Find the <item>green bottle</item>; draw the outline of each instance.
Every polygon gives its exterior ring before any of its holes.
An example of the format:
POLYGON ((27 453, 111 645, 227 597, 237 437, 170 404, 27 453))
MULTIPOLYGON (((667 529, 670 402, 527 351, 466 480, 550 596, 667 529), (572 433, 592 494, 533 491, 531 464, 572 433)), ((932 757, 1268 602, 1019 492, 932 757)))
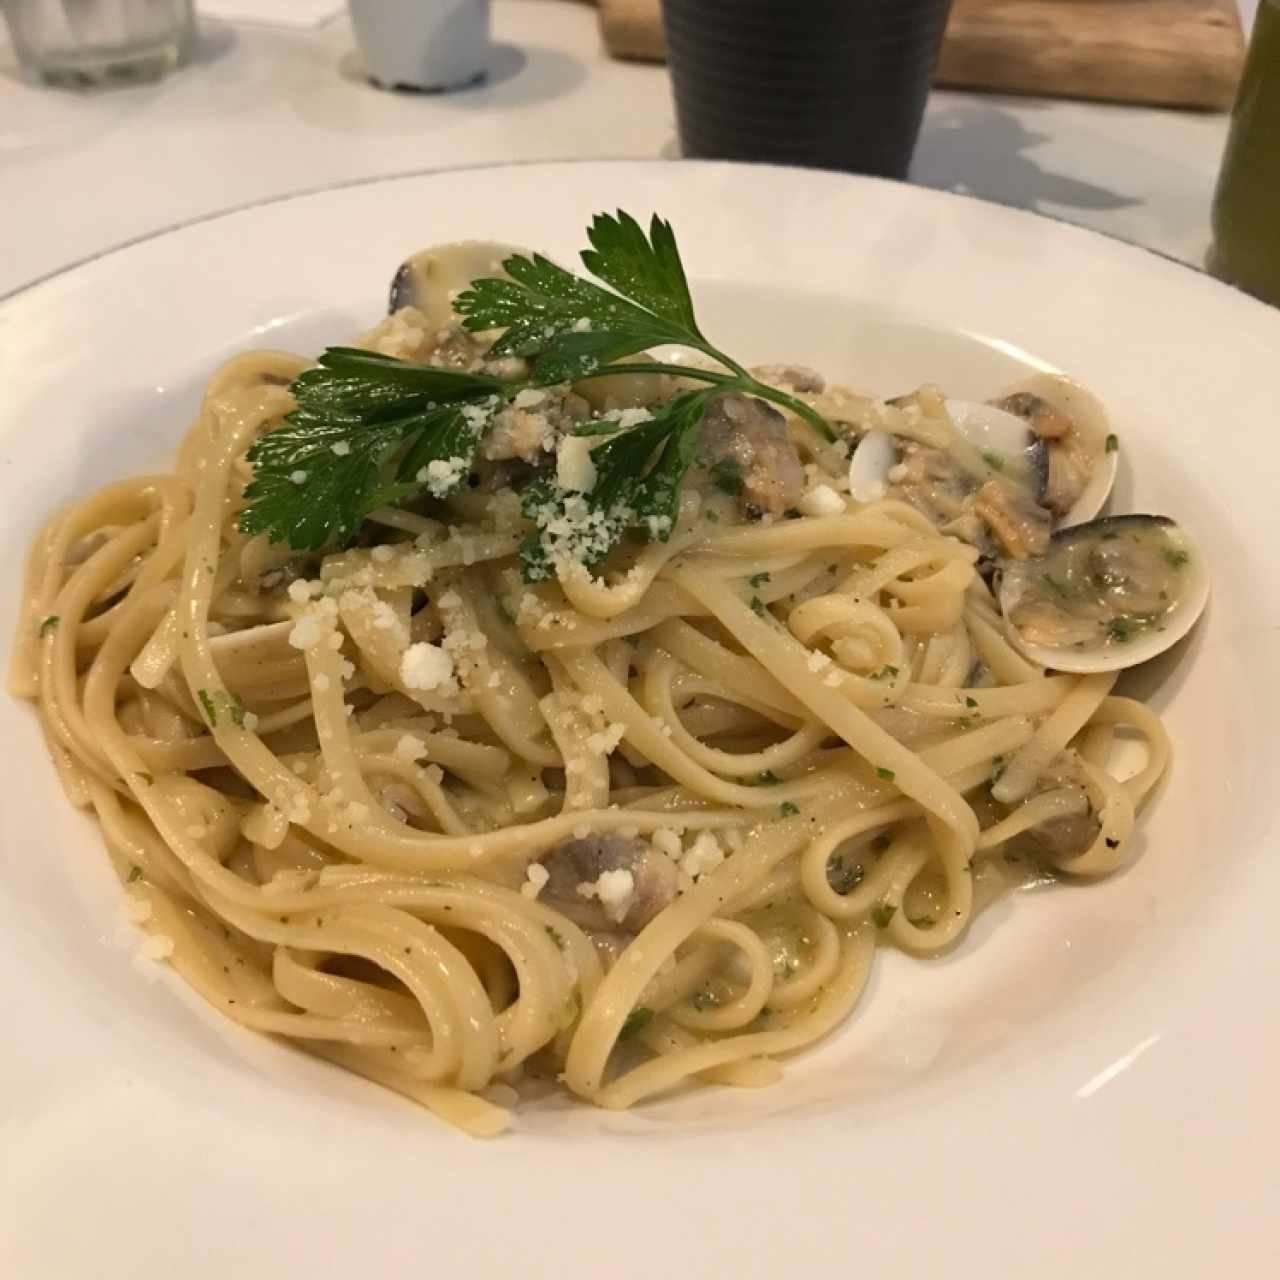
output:
POLYGON ((1215 243, 1209 264, 1214 274, 1271 303, 1280 305, 1280 0, 1261 0, 1232 118, 1212 211, 1212 221, 1215 243))

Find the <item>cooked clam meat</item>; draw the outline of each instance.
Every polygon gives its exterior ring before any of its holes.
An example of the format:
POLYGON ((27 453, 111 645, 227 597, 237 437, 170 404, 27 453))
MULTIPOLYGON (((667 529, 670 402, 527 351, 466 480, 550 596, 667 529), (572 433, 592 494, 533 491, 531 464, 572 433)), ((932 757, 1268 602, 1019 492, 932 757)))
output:
POLYGON ((1045 648, 1086 650, 1127 644, 1140 634, 1163 629, 1169 616, 1180 606, 1188 582, 1192 556, 1188 541, 1175 523, 1164 516, 1129 515, 1105 519, 1061 531, 1052 538, 1046 555, 1007 565, 1000 594, 1006 618, 1024 643, 1045 648))

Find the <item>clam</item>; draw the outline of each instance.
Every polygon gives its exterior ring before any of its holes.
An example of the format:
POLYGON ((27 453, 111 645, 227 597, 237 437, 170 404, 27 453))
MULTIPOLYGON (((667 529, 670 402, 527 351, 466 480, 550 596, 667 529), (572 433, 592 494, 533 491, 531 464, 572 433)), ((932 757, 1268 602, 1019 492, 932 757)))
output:
POLYGON ((1010 640, 1030 660, 1059 671, 1084 673, 1116 670, 1140 664, 1161 653, 1186 635, 1204 610, 1210 592, 1206 560, 1184 528, 1166 516, 1135 514, 1104 518, 1055 531, 1044 556, 1002 563, 998 599, 1010 640))
POLYGON ((503 262, 509 257, 526 251, 509 245, 484 241, 463 241, 434 246, 423 250, 404 261, 396 271, 390 286, 388 310, 393 313, 403 307, 412 306, 423 313, 433 328, 444 328, 454 320, 453 301, 475 279, 485 277, 504 277, 503 262))
MULTIPOLYGON (((966 474, 975 492, 985 480, 997 475, 1011 482, 1047 510, 1055 528, 1062 528, 1092 519, 1102 509, 1110 493, 1117 469, 1117 452, 1104 409, 1093 395, 1064 377, 1040 373, 990 403, 947 398, 945 405, 957 438, 951 450, 957 479, 966 474)), ((861 439, 850 461, 850 492, 859 501, 873 501, 886 494, 900 451, 894 436, 882 431, 871 431, 861 439)))

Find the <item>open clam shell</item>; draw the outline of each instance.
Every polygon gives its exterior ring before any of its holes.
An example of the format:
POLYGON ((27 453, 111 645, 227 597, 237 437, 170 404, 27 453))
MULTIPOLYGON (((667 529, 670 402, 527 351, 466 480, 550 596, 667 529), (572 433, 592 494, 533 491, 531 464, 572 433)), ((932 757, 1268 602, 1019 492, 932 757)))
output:
MULTIPOLYGON (((957 456, 956 465, 981 473, 983 466, 1018 481, 1038 504, 1048 509, 1056 529, 1092 520, 1104 507, 1114 483, 1118 461, 1117 440, 1103 406, 1090 392, 1060 375, 1038 374, 1027 378, 989 403, 947 398, 946 410, 969 461, 957 456)), ((860 440, 850 462, 850 491, 858 501, 872 501, 884 496, 890 482, 889 473, 898 459, 898 445, 889 433, 872 430, 860 440)))
POLYGON ((1076 673, 1112 671, 1138 665, 1166 650, 1188 633, 1206 607, 1210 586, 1206 560, 1185 529, 1167 516, 1132 514, 1101 519, 1055 531, 1045 556, 1003 563, 997 595, 1009 638, 1026 657, 1050 669, 1076 673))
POLYGON ((389 292, 388 311, 393 313, 403 307, 411 306, 422 312, 433 327, 444 328, 456 318, 453 308, 454 299, 475 279, 485 277, 505 277, 502 264, 507 258, 527 251, 506 244, 484 241, 461 241, 428 247, 404 261, 393 276, 389 292))

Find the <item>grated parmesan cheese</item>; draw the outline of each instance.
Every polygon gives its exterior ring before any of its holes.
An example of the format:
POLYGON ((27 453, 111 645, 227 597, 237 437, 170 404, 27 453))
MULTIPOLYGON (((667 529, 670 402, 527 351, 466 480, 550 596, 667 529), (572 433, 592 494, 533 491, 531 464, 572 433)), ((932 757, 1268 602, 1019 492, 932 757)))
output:
POLYGON ((589 437, 568 435, 562 438, 557 449, 556 468, 556 480, 561 489, 578 492, 589 492, 594 488, 597 478, 597 469, 591 455, 591 450, 595 442, 589 437))
POLYGON ((445 649, 428 642, 420 642, 409 646, 402 656, 400 666, 400 678, 406 688, 450 692, 456 689, 453 658, 445 649))
POLYGON ((170 936, 156 933, 149 936, 140 946, 137 954, 144 959, 159 961, 170 957, 175 949, 174 940, 170 936))
POLYGON ((845 509, 844 502, 836 491, 826 484, 818 484, 811 488, 801 496, 798 505, 801 512, 805 515, 814 517, 836 515, 843 513, 845 509))
POLYGON ((672 828, 658 828, 651 834, 650 841, 655 849, 676 861, 680 860, 683 855, 683 847, 678 832, 672 828))
POLYGON ((585 898, 598 898, 607 916, 613 923, 621 923, 630 908, 635 892, 635 883, 633 873, 625 868, 603 872, 595 882, 580 883, 577 887, 577 893, 585 898))
POLYGON ((590 735, 586 741, 586 745, 593 754, 607 756, 615 750, 621 741, 625 733, 625 726, 619 722, 609 725, 604 731, 590 735))
POLYGON ((681 868, 694 880, 718 866, 724 861, 725 854, 714 834, 705 830, 699 834, 681 860, 681 868))
POLYGON ((536 899, 550 877, 548 870, 541 863, 533 862, 526 869, 526 879, 521 888, 521 893, 528 898, 536 899))

